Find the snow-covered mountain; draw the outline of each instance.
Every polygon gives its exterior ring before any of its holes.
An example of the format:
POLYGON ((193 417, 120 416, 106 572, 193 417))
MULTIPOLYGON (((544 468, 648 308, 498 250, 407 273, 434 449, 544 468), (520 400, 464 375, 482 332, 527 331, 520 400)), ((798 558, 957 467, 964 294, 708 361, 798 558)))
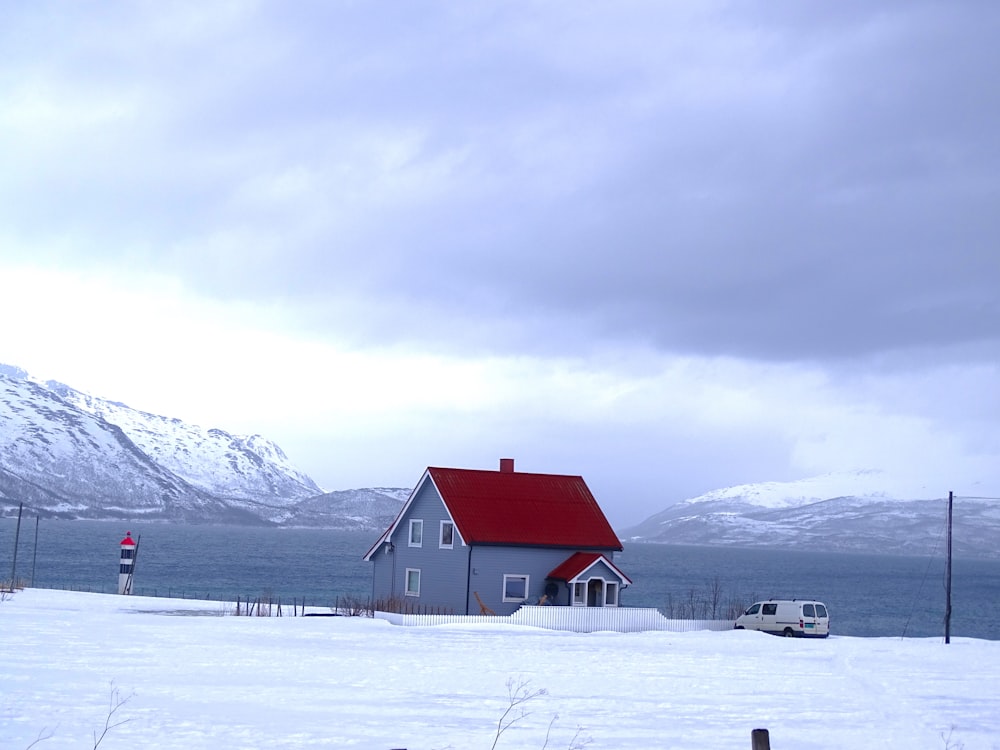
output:
POLYGON ((288 510, 287 515, 282 518, 283 525, 334 528, 346 530, 372 530, 383 531, 392 523, 412 490, 401 488, 366 488, 337 491, 301 501, 288 510))
POLYGON ((319 525, 341 528, 384 528, 399 509, 409 490, 364 489, 325 494, 309 477, 295 468, 279 446, 259 435, 239 436, 217 429, 206 429, 87 394, 55 381, 38 382, 18 368, 0 364, 0 515, 12 513, 21 503, 37 514, 68 518, 164 520, 194 522, 319 525))
MULTIPOLYGON (((879 471, 867 470, 824 475, 791 482, 770 482, 735 486, 712 491, 674 504, 633 527, 623 530, 619 536, 628 541, 743 547, 760 547, 923 555, 944 552, 947 526, 947 497, 879 471)), ((955 502, 953 518, 953 551, 958 556, 1000 558, 1000 502, 961 497, 955 502)))

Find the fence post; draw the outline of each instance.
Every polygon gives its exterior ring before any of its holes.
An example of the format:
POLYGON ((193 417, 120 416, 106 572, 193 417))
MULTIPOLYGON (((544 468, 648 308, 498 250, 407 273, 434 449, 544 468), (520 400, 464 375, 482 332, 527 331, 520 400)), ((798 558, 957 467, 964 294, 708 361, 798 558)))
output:
POLYGON ((752 739, 752 750, 770 750, 769 731, 765 728, 761 728, 752 730, 751 741, 752 739))

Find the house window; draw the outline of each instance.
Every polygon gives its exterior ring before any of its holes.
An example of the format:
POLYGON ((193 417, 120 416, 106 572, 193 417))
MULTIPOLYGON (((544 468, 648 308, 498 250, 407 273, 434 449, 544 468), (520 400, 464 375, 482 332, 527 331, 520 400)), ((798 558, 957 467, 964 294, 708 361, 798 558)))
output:
POLYGON ((440 534, 439 547, 449 549, 453 548, 454 536, 454 524, 449 521, 441 521, 440 528, 440 534))
POLYGON ((422 540, 423 520, 410 520, 409 525, 409 547, 422 547, 422 540))
POLYGON ((605 582, 605 606, 618 606, 618 583, 614 582, 605 582))
POLYGON ((420 569, 407 568, 405 572, 405 596, 420 596, 420 581, 421 573, 420 569))
POLYGON ((529 576, 525 575, 504 574, 503 591, 503 602, 521 602, 528 598, 528 592, 529 576))
POLYGON ((576 606, 585 606, 587 602, 587 586, 586 582, 576 581, 573 586, 573 600, 572 604, 576 606))

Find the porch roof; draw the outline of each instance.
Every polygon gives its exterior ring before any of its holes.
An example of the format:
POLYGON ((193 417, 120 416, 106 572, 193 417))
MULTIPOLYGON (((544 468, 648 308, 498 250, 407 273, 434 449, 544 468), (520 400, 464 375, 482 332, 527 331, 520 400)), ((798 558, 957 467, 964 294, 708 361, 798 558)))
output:
POLYGON ((627 576, 604 555, 600 553, 588 552, 576 552, 549 573, 547 578, 568 582, 574 581, 580 577, 596 564, 602 562, 626 585, 632 585, 631 579, 627 576))

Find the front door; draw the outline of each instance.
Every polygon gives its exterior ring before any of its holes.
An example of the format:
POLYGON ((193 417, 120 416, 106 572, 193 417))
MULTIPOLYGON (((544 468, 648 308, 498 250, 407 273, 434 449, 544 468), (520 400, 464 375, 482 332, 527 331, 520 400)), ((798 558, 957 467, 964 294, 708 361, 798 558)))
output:
POLYGON ((588 583, 588 593, 587 606, 595 607, 604 605, 604 583, 603 579, 591 579, 588 583))

